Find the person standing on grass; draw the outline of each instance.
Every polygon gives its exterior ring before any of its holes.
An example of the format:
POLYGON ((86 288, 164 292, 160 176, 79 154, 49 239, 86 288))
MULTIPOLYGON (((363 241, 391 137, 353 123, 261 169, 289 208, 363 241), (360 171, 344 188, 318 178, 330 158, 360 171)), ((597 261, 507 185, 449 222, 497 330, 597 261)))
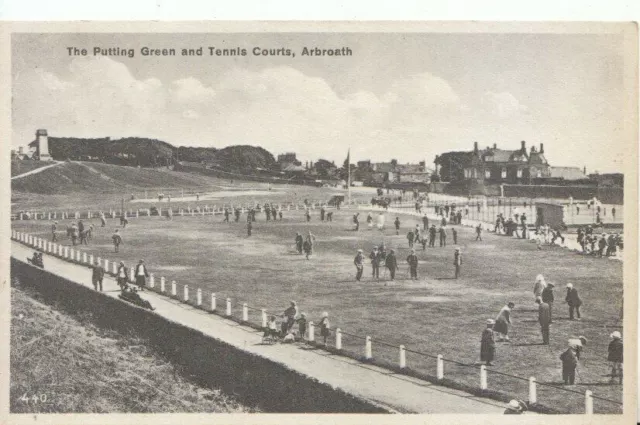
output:
POLYGON ((608 350, 608 355, 607 359, 611 364, 612 369, 611 372, 611 381, 614 382, 617 376, 620 384, 622 384, 623 376, 622 364, 623 362, 623 346, 622 337, 619 331, 614 331, 609 337, 613 340, 609 343, 608 350))
POLYGON ((125 266, 124 262, 121 261, 117 269, 116 276, 117 283, 123 292, 127 285, 127 270, 125 266))
POLYGON ((105 270, 102 266, 99 261, 96 260, 94 265, 92 269, 92 282, 95 290, 102 292, 103 290, 103 281, 105 270))
POLYGON ((574 288, 572 283, 567 283, 566 287, 567 289, 567 293, 564 301, 568 304, 569 308, 569 319, 574 321, 574 309, 578 320, 582 319, 581 318, 580 311, 580 306, 582 305, 582 301, 580 297, 576 288, 574 288))
POLYGON ((323 205, 320 210, 320 219, 323 223, 325 220, 325 208, 323 205))
POLYGON ((54 221, 54 222, 51 227, 52 237, 52 242, 56 242, 57 240, 57 233, 56 235, 57 227, 57 221, 54 221))
POLYGON ((424 214, 422 218, 423 226, 423 230, 425 230, 425 232, 428 228, 428 218, 426 214, 424 214))
POLYGON ((482 334, 481 341, 481 347, 480 358, 481 362, 485 362, 486 366, 493 366, 492 360, 493 361, 495 357, 495 341, 493 327, 496 321, 489 319, 487 321, 487 325, 482 334))
POLYGON ((446 231, 444 226, 441 226, 438 231, 439 233, 439 241, 440 247, 446 247, 446 231))
POLYGON ((500 342, 505 341, 509 342, 508 331, 509 325, 511 325, 511 312, 515 305, 513 302, 509 302, 508 304, 501 309, 495 321, 493 329, 498 335, 498 341, 500 342))
POLYGON ((451 228, 452 232, 453 241, 454 245, 457 245, 457 230, 455 228, 451 228))
POLYGON ((436 232, 437 232, 436 228, 434 224, 432 224, 432 225, 429 229, 429 247, 435 247, 436 232))
POLYGON ((307 208, 305 212, 306 221, 309 222, 310 222, 311 219, 310 210, 307 208))
POLYGON ((328 316, 328 312, 323 312, 323 316, 319 323, 320 333, 320 334, 323 338, 323 345, 326 346, 327 344, 327 338, 329 337, 330 333, 330 324, 328 316))
POLYGON ((136 285, 138 285, 143 291, 146 286, 146 278, 150 276, 149 275, 145 263, 144 265, 144 260, 141 259, 136 267, 135 271, 136 285))
POLYGON ((354 259, 354 264, 356 267, 357 271, 356 276, 356 280, 360 282, 363 273, 364 263, 363 249, 359 249, 354 259))
POLYGON ((480 223, 475 227, 476 237, 475 241, 482 241, 482 235, 481 237, 482 231, 482 226, 480 223))
POLYGON ((303 245, 303 249, 305 253, 306 258, 308 261, 311 254, 312 256, 312 244, 311 240, 307 238, 307 239, 304 240, 303 245))
POLYGON ((546 283, 544 278, 542 274, 540 274, 536 276, 536 278, 533 289, 534 299, 535 301, 537 298, 542 296, 542 293, 546 286, 546 283))
POLYGON ((395 254, 395 250, 394 249, 390 249, 390 253, 386 256, 385 261, 385 266, 389 269, 390 275, 390 279, 392 282, 395 278, 395 274, 398 269, 397 259, 395 254))
POLYGON ((299 255, 301 255, 303 251, 303 242, 304 242, 303 238, 301 234, 297 232, 296 234, 295 241, 296 248, 299 255))
POLYGON ((301 340, 305 340, 307 329, 307 324, 306 313, 301 313, 299 318, 296 321, 297 325, 298 323, 299 336, 301 340))
POLYGON ((297 305, 295 301, 290 301, 290 306, 284 311, 283 318, 285 319, 282 326, 283 335, 286 335, 293 327, 296 321, 298 314, 298 309, 297 305))
POLYGON ((101 223, 101 227, 105 227, 106 225, 106 220, 104 212, 101 211, 99 215, 99 216, 101 223))
POLYGON ((228 208, 225 208, 224 211, 224 218, 223 222, 229 222, 229 219, 230 213, 228 208))
POLYGON ((410 271, 410 275, 412 280, 416 280, 418 279, 417 272, 418 262, 418 258, 416 254, 415 253, 415 249, 411 249, 411 253, 410 254, 407 258, 406 260, 409 265, 410 271))
POLYGON ((77 242, 79 235, 78 228, 76 224, 77 223, 73 223, 71 229, 71 237, 73 246, 75 246, 77 242))
POLYGON ((399 235, 400 223, 399 217, 397 215, 394 222, 394 224, 396 231, 396 235, 399 235))
POLYGON ((252 234, 252 222, 250 216, 248 216, 247 225, 247 237, 250 237, 252 234))
POLYGON ((119 251, 119 247, 122 242, 122 239, 119 233, 119 231, 117 228, 112 236, 112 240, 114 245, 114 250, 117 254, 119 251))
POLYGON ((379 279, 380 253, 377 246, 374 246, 373 250, 370 254, 369 257, 371 261, 372 271, 372 277, 378 279, 379 279))
POLYGON ((549 307, 550 319, 550 323, 553 323, 553 303, 555 298, 554 295, 553 291, 554 285, 553 283, 547 283, 545 288, 543 290, 541 296, 542 302, 546 303, 549 307))
POLYGON ((455 279, 458 279, 459 276, 461 271, 462 259, 461 249, 460 248, 456 248, 454 252, 454 259, 453 263, 455 268, 455 279))
POLYGON ((84 230, 84 224, 82 220, 79 220, 77 226, 79 234, 81 234, 84 230))
POLYGON ((576 351, 573 346, 569 346, 560 356, 560 360, 562 361, 562 377, 565 385, 575 385, 575 374, 578 363, 578 359, 576 351))
POLYGON ((549 338, 551 318, 551 313, 549 305, 543 301, 541 297, 537 297, 536 302, 539 306, 538 311, 538 320, 541 327, 542 336, 544 345, 549 345, 549 338))
POLYGON ((407 234, 407 238, 409 246, 409 248, 413 248, 414 244, 414 239, 415 235, 413 231, 409 231, 407 234))

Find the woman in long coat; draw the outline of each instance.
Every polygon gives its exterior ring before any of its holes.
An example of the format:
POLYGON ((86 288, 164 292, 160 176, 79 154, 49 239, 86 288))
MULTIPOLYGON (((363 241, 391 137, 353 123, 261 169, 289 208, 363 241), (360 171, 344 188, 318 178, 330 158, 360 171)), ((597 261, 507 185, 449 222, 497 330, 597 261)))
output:
POLYGON ((486 362, 486 365, 491 366, 494 359, 495 353, 495 345, 494 334, 493 330, 494 320, 489 319, 487 322, 487 326, 484 330, 482 334, 481 341, 481 346, 480 359, 482 362, 486 362))
POLYGON ((493 329, 498 335, 498 341, 509 341, 508 332, 508 327, 511 323, 510 316, 511 309, 515 308, 515 303, 510 302, 501 309, 496 319, 494 324, 493 329))

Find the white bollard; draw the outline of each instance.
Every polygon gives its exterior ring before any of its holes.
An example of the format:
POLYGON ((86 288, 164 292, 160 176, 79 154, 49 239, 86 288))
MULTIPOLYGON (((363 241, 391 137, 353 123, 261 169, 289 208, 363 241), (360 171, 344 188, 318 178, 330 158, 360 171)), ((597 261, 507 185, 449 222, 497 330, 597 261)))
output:
POLYGON ((593 402, 592 391, 586 389, 585 394, 585 414, 591 415, 594 413, 593 410, 593 402))
POLYGON ((244 322, 248 322, 248 307, 247 303, 243 303, 242 318, 242 319, 244 322))
POLYGON ((171 283, 171 295, 175 297, 176 295, 177 297, 177 284, 175 280, 172 280, 171 283))
POLYGON ((481 365, 480 370, 480 389, 482 390, 486 390, 488 386, 487 383, 487 376, 486 367, 485 365, 481 365))
POLYGON ((406 352, 405 347, 404 345, 400 345, 399 348, 399 366, 402 370, 403 369, 406 367, 406 352))
POLYGON ((135 282, 135 266, 131 266, 130 268, 129 279, 131 282, 135 282))
POLYGON ((70 249, 69 251, 69 255, 68 259, 71 259, 69 260, 73 261, 75 257, 75 254, 74 249, 70 249))
POLYGON ((226 316, 231 316, 231 300, 232 299, 228 298, 226 300, 226 316))
POLYGON ((110 260, 106 259, 104 261, 104 268, 106 273, 110 272, 109 271, 109 261, 110 260))
POLYGON ((342 348, 342 332, 340 328, 337 328, 336 331, 336 339, 335 348, 339 350, 343 349, 342 348))
POLYGON ((136 218, 139 218, 139 210, 136 210, 136 218))
POLYGON ((90 265, 94 265, 94 257, 91 253, 91 255, 89 255, 88 262, 90 265))
POLYGON ((150 288, 155 288, 155 278, 153 273, 150 273, 149 280, 149 284, 150 288))
POLYGON ((309 341, 313 342, 315 339, 315 326, 313 322, 314 321, 310 321, 308 327, 309 334, 308 339, 309 341))
POLYGON ((114 261, 112 261, 112 267, 114 276, 115 275, 117 275, 118 268, 118 264, 114 261))
POLYGON ((196 304, 197 306, 201 306, 202 304, 202 290, 199 288, 198 287, 196 294, 196 304))
POLYGON ((65 258, 69 258, 69 251, 68 247, 64 247, 64 256, 65 258))
POLYGON ((530 377, 529 380, 529 404, 533 404, 537 403, 537 392, 536 381, 535 377, 530 377))
POLYGON ((371 338, 370 336, 366 336, 365 341, 365 358, 366 360, 370 360, 372 357, 372 347, 371 338))
POLYGON ((216 293, 212 293, 211 296, 211 310, 212 312, 216 311, 217 307, 216 293))
POLYGON ((441 380, 444 379, 444 364, 443 357, 440 353, 437 357, 437 379, 441 380))
POLYGON ((265 309, 261 309, 262 325, 263 328, 266 328, 267 326, 267 314, 265 309))
POLYGON ((166 289, 166 281, 165 277, 161 277, 160 280, 160 287, 161 293, 164 293, 166 289))
POLYGON ((183 300, 184 302, 188 302, 189 298, 189 289, 187 284, 185 284, 183 288, 183 300))
POLYGON ((87 254, 88 253, 84 252, 82 254, 82 262, 86 264, 87 262, 87 254))

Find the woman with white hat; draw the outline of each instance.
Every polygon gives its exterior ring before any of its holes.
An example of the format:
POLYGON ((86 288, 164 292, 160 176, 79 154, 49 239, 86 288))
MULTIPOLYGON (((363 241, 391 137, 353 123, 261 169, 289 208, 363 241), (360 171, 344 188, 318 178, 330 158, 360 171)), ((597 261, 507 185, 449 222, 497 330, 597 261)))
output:
POLYGON ((608 359, 611 363, 612 368, 611 377, 611 381, 614 381, 617 376, 619 379, 619 383, 622 384, 622 379, 623 373, 622 369, 623 357, 623 346, 622 337, 619 331, 614 331, 610 336, 612 340, 608 347, 608 359))
POLYGON ((527 409, 526 403, 522 402, 524 401, 512 399, 508 404, 504 414, 523 414, 527 409))
POLYGON ((495 342, 493 328, 495 321, 489 318, 486 323, 487 325, 482 334, 481 341, 481 347, 480 360, 486 363, 487 366, 491 366, 494 364, 490 363, 494 360, 495 352, 495 342))

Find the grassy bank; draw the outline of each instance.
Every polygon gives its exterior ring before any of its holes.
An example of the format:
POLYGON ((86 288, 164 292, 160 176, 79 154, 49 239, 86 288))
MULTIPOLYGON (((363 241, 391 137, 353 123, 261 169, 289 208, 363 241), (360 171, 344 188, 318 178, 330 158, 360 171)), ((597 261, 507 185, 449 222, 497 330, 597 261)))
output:
POLYGON ((18 287, 12 288, 10 409, 12 413, 114 413, 122 412, 143 413, 197 412, 236 413, 254 411, 219 391, 200 387, 189 382, 169 363, 139 340, 99 329, 89 323, 87 317, 73 317, 63 314, 33 298, 34 294, 28 293, 18 287))

